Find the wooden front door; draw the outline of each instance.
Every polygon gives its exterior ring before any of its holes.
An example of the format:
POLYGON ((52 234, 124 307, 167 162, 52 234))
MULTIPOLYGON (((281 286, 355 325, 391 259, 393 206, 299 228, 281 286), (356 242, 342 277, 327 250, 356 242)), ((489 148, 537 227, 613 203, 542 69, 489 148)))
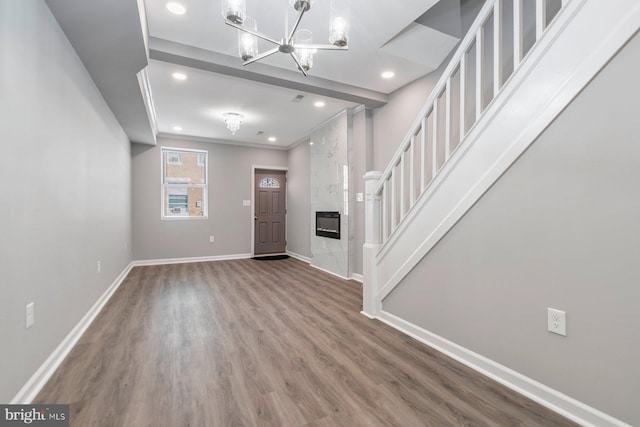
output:
POLYGON ((255 228, 254 233, 255 237, 254 252, 255 256, 271 254, 280 254, 286 252, 286 171, 255 170, 255 213, 254 218, 255 228))

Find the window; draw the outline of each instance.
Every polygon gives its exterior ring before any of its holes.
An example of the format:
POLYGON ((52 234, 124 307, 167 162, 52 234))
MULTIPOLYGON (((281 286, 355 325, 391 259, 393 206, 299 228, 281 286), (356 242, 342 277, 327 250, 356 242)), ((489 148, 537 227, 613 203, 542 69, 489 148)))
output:
POLYGON ((279 181, 274 178, 268 177, 262 179, 259 185, 260 188, 272 188, 279 189, 280 187, 279 181))
POLYGON ((198 150, 178 149, 163 147, 161 151, 162 171, 162 219, 207 218, 207 170, 208 156, 206 151, 198 150))

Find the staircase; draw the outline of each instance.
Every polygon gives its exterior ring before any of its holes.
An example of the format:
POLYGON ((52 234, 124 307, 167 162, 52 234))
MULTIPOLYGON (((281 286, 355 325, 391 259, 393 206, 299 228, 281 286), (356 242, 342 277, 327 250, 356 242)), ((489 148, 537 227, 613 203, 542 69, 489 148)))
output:
POLYGON ((384 299, 526 149, 640 27, 640 2, 633 0, 487 0, 420 113, 385 170, 366 174, 366 216, 364 258, 363 314, 372 318, 379 317, 384 299))

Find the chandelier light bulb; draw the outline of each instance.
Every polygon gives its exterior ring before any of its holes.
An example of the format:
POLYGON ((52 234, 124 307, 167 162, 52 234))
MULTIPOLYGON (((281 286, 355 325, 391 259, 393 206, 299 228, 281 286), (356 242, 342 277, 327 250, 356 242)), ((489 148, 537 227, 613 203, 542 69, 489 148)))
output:
MULTIPOLYGON (((243 61, 247 61, 257 56, 258 52, 258 41, 256 36, 250 33, 239 31, 238 32, 239 54, 243 61)), ((257 31, 257 24, 255 19, 249 16, 245 17, 244 26, 245 27, 253 31, 257 31)))
POLYGON ((222 0, 222 14, 224 18, 235 24, 239 25, 243 23, 245 19, 246 15, 246 5, 245 0, 222 0))
MULTIPOLYGON (((306 72, 310 70, 313 66, 313 59, 314 49, 296 48, 295 51, 297 55, 300 62, 301 68, 306 72)), ((300 29, 295 35, 295 44, 313 44, 313 35, 311 31, 307 29, 300 29)))
POLYGON ((341 48, 347 46, 350 26, 349 23, 349 19, 350 9, 348 0, 331 0, 330 9, 330 22, 329 39, 330 43, 341 48))

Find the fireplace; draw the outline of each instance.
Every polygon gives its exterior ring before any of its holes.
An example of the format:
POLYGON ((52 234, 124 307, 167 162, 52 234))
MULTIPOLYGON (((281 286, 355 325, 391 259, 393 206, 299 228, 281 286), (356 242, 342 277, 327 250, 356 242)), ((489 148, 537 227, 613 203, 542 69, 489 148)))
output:
POLYGON ((336 211, 316 211, 316 236, 319 236, 336 239, 340 240, 340 213, 336 211))

